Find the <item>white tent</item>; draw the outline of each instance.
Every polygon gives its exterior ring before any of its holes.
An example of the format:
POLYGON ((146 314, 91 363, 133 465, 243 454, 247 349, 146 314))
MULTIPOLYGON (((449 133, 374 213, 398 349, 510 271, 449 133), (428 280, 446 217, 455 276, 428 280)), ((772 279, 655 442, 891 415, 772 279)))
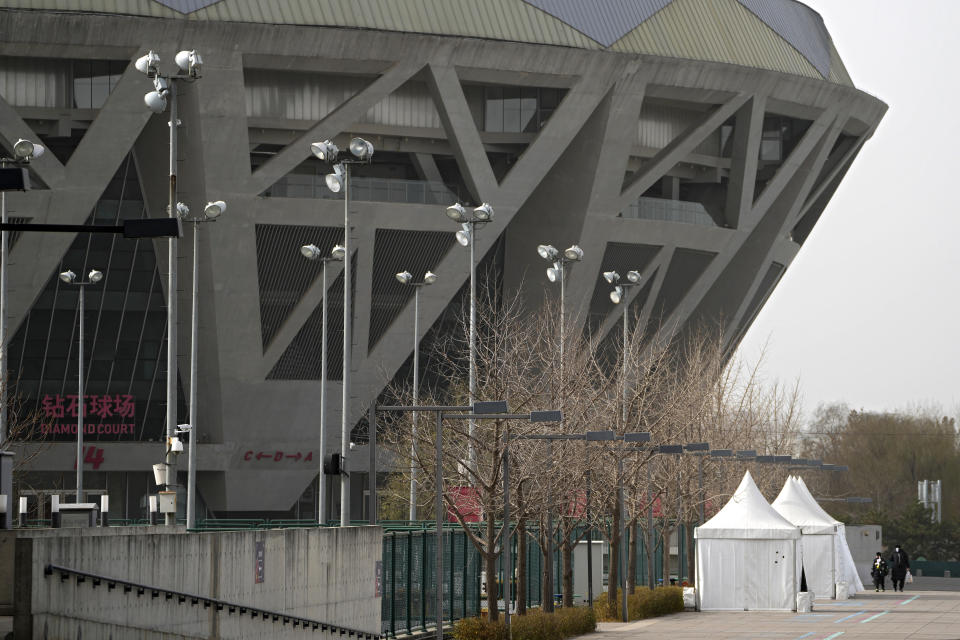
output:
POLYGON ((733 496, 715 516, 695 530, 697 550, 697 589, 698 605, 701 610, 795 610, 800 579, 801 553, 799 542, 801 531, 770 507, 747 471, 733 496))
POLYGON ((835 551, 836 549, 836 559, 835 563, 837 579, 846 582, 848 586, 848 593, 844 596, 844 594, 837 594, 838 597, 853 597, 857 592, 864 590, 864 586, 858 572, 849 548, 845 532, 845 525, 830 516, 817 502, 810 492, 802 478, 798 476, 795 480, 805 498, 813 510, 834 523, 837 527, 835 551))
MULTIPOLYGON (((788 477, 780 493, 771 506, 787 520, 801 529, 801 543, 803 564, 808 592, 812 591, 817 597, 835 598, 835 586, 838 574, 838 564, 837 539, 838 523, 817 506, 811 505, 804 490, 793 477, 788 477)), ((840 597, 846 598, 846 593, 840 597)))

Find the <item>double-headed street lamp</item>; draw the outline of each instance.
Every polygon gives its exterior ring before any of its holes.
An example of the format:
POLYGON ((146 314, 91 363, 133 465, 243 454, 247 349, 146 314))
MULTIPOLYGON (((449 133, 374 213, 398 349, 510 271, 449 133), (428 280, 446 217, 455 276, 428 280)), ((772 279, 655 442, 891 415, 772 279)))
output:
MULTIPOLYGON (((311 152, 322 162, 333 164, 333 173, 327 174, 324 181, 332 193, 344 192, 344 229, 343 252, 344 256, 343 327, 341 441, 340 508, 340 526, 349 526, 350 518, 350 479, 348 474, 344 472, 348 453, 352 424, 350 416, 350 382, 352 349, 351 268, 349 209, 350 169, 352 164, 366 164, 372 161, 374 146, 369 141, 355 136, 349 143, 349 150, 353 157, 337 158, 341 155, 339 148, 330 140, 311 143, 311 152)), ((373 496, 376 478, 371 477, 371 494, 373 496)), ((370 433, 370 439, 375 438, 375 433, 370 433)), ((371 520, 376 516, 371 515, 371 520)))
MULTIPOLYGON (((462 246, 469 247, 470 281, 469 344, 469 359, 468 386, 469 400, 471 404, 475 401, 476 387, 476 260, 475 251, 477 230, 493 220, 495 214, 493 208, 487 202, 473 209, 470 214, 465 207, 459 203, 455 204, 446 208, 446 215, 453 221, 461 224, 461 229, 456 232, 456 240, 462 246)), ((475 436, 475 422, 471 420, 468 429, 470 439, 468 460, 471 469, 476 470, 476 451, 472 441, 475 436)))
POLYGON ((78 394, 77 398, 78 414, 76 460, 76 503, 82 502, 83 474, 83 437, 85 410, 83 356, 84 328, 84 316, 85 312, 84 291, 86 286, 98 283, 103 279, 103 272, 94 269, 89 272, 86 281, 79 280, 77 275, 70 270, 58 274, 60 279, 64 283, 79 286, 79 308, 78 385, 78 394))
MULTIPOLYGON (((8 425, 8 387, 7 330, 7 276, 8 254, 8 231, 4 228, 0 234, 0 443, 5 442, 9 436, 8 425)), ((27 164, 33 159, 40 157, 46 151, 44 146, 20 138, 13 146, 13 158, 0 157, 0 168, 6 170, 8 164, 23 165, 27 164)), ((14 176, 16 184, 11 184, 8 188, 28 189, 30 184, 25 168, 11 170, 20 174, 14 176)), ((6 192, 7 184, 4 185, 0 190, 0 223, 7 225, 6 192)))
POLYGON ((196 525, 196 448, 198 436, 197 424, 198 418, 198 394, 197 390, 198 366, 198 325, 199 321, 198 298, 198 250, 199 226, 201 222, 214 221, 226 211, 226 203, 222 200, 207 203, 201 215, 191 217, 189 207, 178 203, 177 211, 183 221, 193 223, 192 263, 191 334, 189 407, 189 421, 187 510, 186 527, 192 530, 196 525))
MULTIPOLYGON (((152 50, 135 61, 135 68, 152 79, 155 89, 144 96, 144 104, 156 114, 164 113, 169 106, 169 173, 168 216, 175 219, 178 215, 177 188, 177 133, 181 123, 178 117, 177 84, 182 81, 193 82, 201 77, 202 59, 196 51, 186 50, 178 52, 175 57, 179 75, 164 75, 159 71, 160 57, 152 50)), ((177 373, 178 369, 177 354, 177 237, 170 237, 168 244, 167 332, 167 358, 166 423, 167 439, 165 461, 165 484, 168 489, 176 483, 176 472, 174 444, 176 439, 177 417, 177 373)), ((165 524, 174 525, 176 521, 175 501, 173 510, 165 513, 165 524)), ((195 437, 195 432, 191 437, 191 443, 195 437)))
MULTIPOLYGON (((407 270, 396 274, 396 279, 402 284, 414 287, 414 332, 413 347, 414 351, 413 372, 413 405, 419 405, 419 346, 420 342, 419 333, 419 295, 421 287, 431 285, 436 282, 438 276, 428 269, 421 282, 414 282, 412 274, 407 270)), ((415 410, 412 414, 412 435, 410 454, 411 458, 409 470, 410 476, 409 499, 410 499, 408 519, 414 522, 417 518, 417 487, 415 457, 415 447, 417 432, 417 424, 418 414, 415 410)))
POLYGON ((628 316, 629 306, 625 300, 625 293, 626 289, 640 284, 641 278, 639 271, 633 270, 627 272, 627 281, 620 284, 620 274, 615 271, 608 271, 603 273, 604 278, 608 283, 616 285, 614 290, 610 292, 609 297, 614 304, 623 303, 623 326, 622 379, 622 418, 625 430, 628 417, 628 347, 629 335, 628 316))
POLYGON ((343 246, 338 244, 333 247, 329 255, 325 255, 315 244, 301 245, 300 252, 306 259, 314 261, 319 260, 322 264, 322 318, 321 341, 321 384, 320 407, 320 462, 321 466, 318 483, 318 505, 317 516, 318 524, 324 524, 327 520, 328 507, 327 503, 326 476, 322 467, 326 454, 328 439, 326 424, 327 382, 327 355, 328 351, 327 338, 328 317, 327 272, 327 263, 344 261, 346 250, 343 246))

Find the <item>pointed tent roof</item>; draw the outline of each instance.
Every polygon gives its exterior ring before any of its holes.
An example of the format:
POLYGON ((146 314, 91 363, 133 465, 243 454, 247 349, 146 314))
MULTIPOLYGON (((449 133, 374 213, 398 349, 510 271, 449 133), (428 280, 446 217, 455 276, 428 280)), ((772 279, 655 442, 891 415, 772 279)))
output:
POLYGON ((820 508, 805 489, 792 475, 786 481, 780 493, 771 505, 777 512, 793 524, 800 527, 803 534, 834 534, 838 523, 820 508))
POLYGON ((724 507, 710 520, 696 529, 696 538, 765 539, 795 539, 800 537, 801 531, 771 507, 757 487, 749 471, 747 471, 737 489, 724 507))
POLYGON ((823 509, 812 495, 801 476, 794 476, 794 479, 802 494, 813 510, 817 513, 834 524, 844 524, 833 517, 823 509))

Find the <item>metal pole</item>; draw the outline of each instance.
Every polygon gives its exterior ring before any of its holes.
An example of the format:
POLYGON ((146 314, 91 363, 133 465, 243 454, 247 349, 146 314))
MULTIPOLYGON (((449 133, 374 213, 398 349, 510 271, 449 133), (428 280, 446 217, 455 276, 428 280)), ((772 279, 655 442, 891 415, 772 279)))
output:
POLYGON ((698 457, 698 484, 699 490, 698 495, 700 504, 699 505, 699 520, 698 525, 702 525, 705 519, 704 510, 703 479, 703 457, 702 455, 698 457))
MULTIPOLYGON (((469 360, 469 404, 472 406, 476 398, 476 283, 476 272, 475 249, 477 230, 476 220, 471 220, 470 249, 470 311, 469 334, 470 349, 469 360)), ((476 473, 477 456, 474 444, 476 425, 475 420, 471 419, 469 423, 468 433, 469 437, 469 461, 472 472, 476 473)))
MULTIPOLYGON (((554 571, 553 562, 553 522, 551 505, 553 496, 552 485, 548 490, 548 499, 546 511, 546 528, 545 537, 546 555, 544 581, 547 587, 547 594, 548 598, 541 605, 542 609, 547 612, 554 612, 553 600, 555 591, 555 586, 553 582, 554 571)), ((548 440, 548 457, 551 474, 552 473, 553 459, 553 447, 552 440, 548 440)))
POLYGON ((376 419, 375 405, 371 404, 368 410, 368 444, 369 456, 368 479, 369 488, 368 493, 369 502, 368 511, 368 524, 375 525, 378 519, 377 506, 377 429, 376 419))
MULTIPOLYGON (((8 395, 7 384, 8 380, 7 343, 7 280, 8 258, 8 231, 4 230, 0 234, 0 444, 5 443, 8 437, 8 414, 7 399, 8 395)), ((6 196, 4 191, 0 191, 0 222, 7 224, 6 196)), ((6 169, 6 162, 1 162, 0 166, 6 169)))
POLYGON ((622 384, 622 415, 624 432, 626 433, 628 416, 628 321, 628 305, 625 299, 623 302, 623 350, 622 375, 623 379, 622 384))
POLYGON ((340 526, 348 526, 350 519, 350 478, 346 471, 351 426, 350 419, 350 379, 352 343, 351 334, 351 260, 349 214, 350 164, 346 163, 344 167, 344 258, 343 345, 342 368, 342 407, 341 440, 341 463, 343 467, 340 478, 340 526))
MULTIPOLYGON (((417 431, 418 412, 414 411, 412 415, 412 438, 410 448, 410 463, 409 512, 408 519, 414 522, 417 518, 417 485, 415 460, 417 431)), ((414 351, 413 374, 413 405, 417 406, 419 402, 418 394, 419 384, 419 296, 420 286, 416 285, 414 289, 415 294, 414 301, 414 342, 413 347, 414 351)))
POLYGON ((627 544, 626 535, 626 515, 624 498, 623 479, 623 458, 621 454, 618 458, 618 499, 620 514, 620 552, 618 560, 620 569, 620 579, 622 591, 621 602, 622 618, 623 623, 628 621, 628 607, 626 586, 627 582, 626 569, 627 544))
POLYGON ((323 293, 322 302, 321 359, 320 431, 320 463, 318 486, 318 524, 324 525, 328 519, 327 488, 326 476, 323 470, 323 461, 326 455, 328 435, 326 425, 327 383, 327 331, 328 321, 327 268, 328 260, 325 259, 322 264, 322 289, 323 293))
MULTIPOLYGON (((177 277, 177 238, 170 237, 168 242, 167 351, 166 426, 167 430, 165 486, 168 491, 176 484, 176 455, 172 452, 171 441, 175 434, 177 422, 177 277)), ((169 126, 169 217, 176 217, 177 179, 177 132, 179 124, 178 118, 176 82, 171 79, 169 86, 170 119, 169 126)), ((176 521, 176 513, 165 513, 165 525, 174 525, 176 521)))
POLYGON ((198 436, 198 398, 197 394, 198 362, 198 255, 199 219, 194 219, 193 225, 192 286, 190 377, 189 418, 190 426, 188 450, 187 529, 193 529, 196 525, 196 444, 198 436))
POLYGON ((78 419, 76 461, 76 503, 82 503, 83 479, 83 432, 85 411, 84 392, 83 365, 84 313, 85 313, 84 296, 85 285, 81 284, 79 288, 79 337, 78 360, 78 419))
POLYGON ((651 493, 652 484, 652 478, 651 471, 652 459, 648 459, 646 464, 648 511, 647 515, 648 549, 648 586, 651 590, 655 588, 654 579, 654 564, 652 561, 654 557, 653 509, 652 492, 651 493))
POLYGON ((443 564, 442 541, 442 502, 443 481, 442 474, 442 412, 437 410, 436 415, 435 450, 435 506, 436 515, 435 557, 436 619, 436 640, 443 640, 443 601, 442 568, 443 564))
POLYGON ((587 530, 587 581, 588 603, 592 610, 593 605, 593 586, 592 535, 593 530, 590 512, 591 490, 591 470, 586 471, 586 517, 588 529, 587 530))
POLYGON ((504 558, 505 590, 503 597, 505 604, 504 622, 509 638, 510 620, 511 588, 513 576, 511 535, 510 528, 511 513, 510 508, 509 449, 509 434, 507 434, 503 454, 503 496, 504 501, 503 520, 503 532, 501 538, 501 552, 504 558))

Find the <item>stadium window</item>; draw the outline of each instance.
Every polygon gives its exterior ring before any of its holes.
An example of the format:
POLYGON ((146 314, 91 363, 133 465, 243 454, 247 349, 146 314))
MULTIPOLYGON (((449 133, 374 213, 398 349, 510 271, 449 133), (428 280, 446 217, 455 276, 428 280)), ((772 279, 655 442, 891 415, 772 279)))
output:
POLYGON ((89 109, 98 109, 103 106, 107 98, 119 80, 126 66, 126 62, 120 61, 93 60, 73 61, 73 94, 74 108, 89 109))

